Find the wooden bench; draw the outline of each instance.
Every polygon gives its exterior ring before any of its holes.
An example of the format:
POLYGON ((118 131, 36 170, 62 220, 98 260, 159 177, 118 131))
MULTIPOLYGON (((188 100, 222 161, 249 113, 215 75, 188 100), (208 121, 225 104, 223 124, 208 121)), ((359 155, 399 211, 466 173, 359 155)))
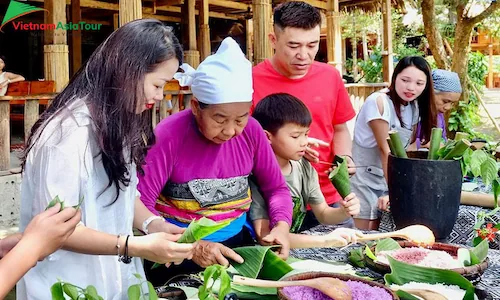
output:
MULTIPOLYGON (((9 84, 6 94, 6 96, 27 96, 51 94, 55 92, 55 81, 23 81, 9 84)), ((10 100, 10 117, 11 121, 16 122, 20 122, 24 121, 24 114, 23 107, 26 101, 25 99, 20 99, 16 97, 16 100, 10 100)), ((41 99, 38 104, 45 108, 49 103, 49 99, 41 99)))

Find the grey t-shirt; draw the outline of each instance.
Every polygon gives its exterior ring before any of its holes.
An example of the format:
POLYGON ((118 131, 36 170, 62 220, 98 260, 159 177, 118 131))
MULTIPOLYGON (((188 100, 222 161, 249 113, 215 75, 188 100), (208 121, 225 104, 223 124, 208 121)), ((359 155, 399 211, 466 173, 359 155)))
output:
MULTIPOLYGON (((320 204, 326 201, 321 191, 317 172, 306 159, 302 159, 299 161, 290 161, 292 169, 291 173, 285 177, 289 189, 291 193, 292 199, 294 204, 293 209, 293 219, 290 231, 294 233, 299 231, 305 216, 307 204, 320 204)), ((250 216, 251 220, 265 219, 269 219, 267 203, 262 196, 255 182, 251 178, 250 183, 252 197, 252 201, 250 209, 250 216)))

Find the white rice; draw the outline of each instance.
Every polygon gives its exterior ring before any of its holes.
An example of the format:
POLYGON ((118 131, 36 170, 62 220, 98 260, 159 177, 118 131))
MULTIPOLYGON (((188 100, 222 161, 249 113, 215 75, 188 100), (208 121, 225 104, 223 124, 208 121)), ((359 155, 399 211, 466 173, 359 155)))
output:
MULTIPOLYGON (((402 285, 389 285, 393 289, 400 289, 404 290, 409 289, 424 289, 440 293, 449 300, 459 300, 464 298, 466 291, 461 289, 459 286, 452 285, 438 284, 431 284, 425 283, 412 282, 402 285)), ((424 299, 420 297, 414 296, 420 299, 424 299)))

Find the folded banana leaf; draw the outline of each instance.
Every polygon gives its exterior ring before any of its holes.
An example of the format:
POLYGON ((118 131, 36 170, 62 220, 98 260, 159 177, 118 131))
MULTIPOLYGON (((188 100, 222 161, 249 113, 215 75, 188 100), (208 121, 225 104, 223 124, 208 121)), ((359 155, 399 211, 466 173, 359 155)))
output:
POLYGON ((233 250, 241 256, 245 261, 241 264, 233 261, 232 265, 238 272, 240 274, 245 277, 273 280, 278 280, 288 273, 293 270, 291 266, 275 254, 272 250, 278 246, 250 246, 248 247, 244 247, 234 248, 233 250))
MULTIPOLYGON (((396 260, 389 256, 388 258, 391 268, 391 273, 385 275, 384 277, 386 284, 390 285, 391 284, 402 285, 411 282, 418 282, 432 284, 437 284, 439 283, 447 285, 455 285, 466 291, 465 297, 462 300, 474 300, 474 293, 475 289, 472 283, 459 274, 453 271, 423 267, 407 264, 396 260)), ((402 299, 411 299, 409 298, 403 297, 402 299)))
POLYGON ((375 255, 377 255, 382 251, 389 251, 401 249, 401 247, 397 241, 391 238, 387 238, 377 241, 375 249, 375 255))
POLYGON ((342 163, 337 162, 337 167, 329 174, 329 178, 332 183, 341 196, 343 198, 344 198, 351 193, 349 177, 347 162, 346 159, 340 158, 336 158, 336 160, 342 160, 342 163))
MULTIPOLYGON (((206 237, 229 225, 229 221, 220 222, 216 222, 204 217, 200 219, 192 221, 181 236, 177 242, 180 243, 193 243, 206 237)), ((154 269, 162 265, 161 264, 155 263, 151 269, 154 269)))

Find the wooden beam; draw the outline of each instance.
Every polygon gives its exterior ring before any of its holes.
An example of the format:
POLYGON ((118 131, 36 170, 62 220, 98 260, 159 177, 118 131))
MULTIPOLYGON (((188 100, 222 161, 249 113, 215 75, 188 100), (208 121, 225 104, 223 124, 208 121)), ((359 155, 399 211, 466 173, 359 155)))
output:
POLYGON ((179 17, 167 16, 163 15, 151 14, 143 14, 143 18, 149 18, 156 19, 167 22, 173 22, 177 23, 181 22, 181 18, 179 17))
MULTIPOLYGON (((494 87, 493 82, 493 71, 494 73, 493 66, 494 68, 493 59, 493 44, 491 44, 488 46, 489 50, 489 60, 488 75, 487 86, 488 88, 492 88, 494 87)), ((492 42, 492 39, 491 40, 492 42)))
POLYGON ((155 1, 157 6, 170 5, 182 5, 184 2, 184 0, 157 0, 155 1))
POLYGON ((241 2, 237 2, 225 0, 209 0, 209 4, 212 5, 227 8, 231 8, 235 9, 244 10, 246 11, 251 6, 241 2))
MULTIPOLYGON (((319 0, 301 0, 317 8, 325 10, 327 9, 327 3, 323 1, 319 0)), ((273 1, 275 4, 279 3, 283 3, 291 0, 277 0, 273 1)), ((345 0, 348 1, 352 1, 350 0, 345 0)))
POLYGON ((119 27, 119 14, 115 13, 114 15, 113 13, 113 26, 114 30, 118 29, 119 27))
POLYGON ((342 42, 340 21, 339 4, 338 0, 328 0, 327 4, 328 8, 326 13, 327 25, 327 57, 328 63, 332 65, 342 74, 343 70, 342 65, 342 42))
POLYGON ((272 7, 271 0, 253 0, 253 15, 254 37, 254 65, 264 61, 267 58, 269 58, 272 51, 268 36, 271 30, 271 11, 272 7))
POLYGON ((98 20, 85 18, 82 18, 82 22, 83 21, 88 24, 101 24, 107 26, 111 26, 113 25, 111 21, 98 20))
MULTIPOLYGON (((44 3, 44 8, 48 10, 51 13, 44 14, 44 19, 46 23, 58 24, 60 22, 67 23, 66 9, 65 0, 46 0, 44 3)), ((53 30, 44 30, 44 44, 67 44, 67 34, 66 30, 62 29, 57 29, 53 30)))
POLYGON ((195 4, 196 0, 187 0, 188 4, 187 6, 188 28, 189 35, 188 38, 188 44, 189 50, 197 50, 196 35, 196 31, 195 4))
MULTIPOLYGON (((72 73, 75 74, 80 67, 82 63, 82 52, 81 31, 79 26, 78 29, 72 31, 71 40, 71 59, 72 73)), ((74 24, 81 22, 81 13, 80 0, 73 0, 71 6, 71 20, 74 24)))
POLYGON ((246 49, 247 59, 252 62, 253 62, 254 41, 253 24, 253 19, 247 19, 246 22, 246 49))

